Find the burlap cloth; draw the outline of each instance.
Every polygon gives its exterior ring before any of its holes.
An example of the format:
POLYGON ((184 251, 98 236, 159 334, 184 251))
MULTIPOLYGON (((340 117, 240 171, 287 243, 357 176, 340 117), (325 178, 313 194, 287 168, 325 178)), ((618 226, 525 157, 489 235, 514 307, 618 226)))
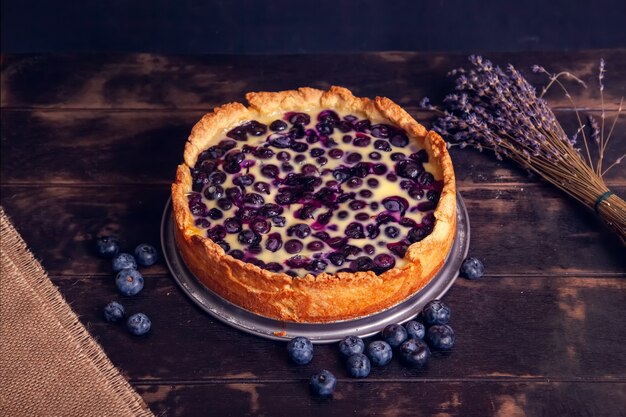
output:
POLYGON ((153 416, 141 398, 131 387, 109 360, 103 351, 86 330, 31 253, 0 207, 1 272, 0 277, 0 415, 13 417, 32 416, 153 416))

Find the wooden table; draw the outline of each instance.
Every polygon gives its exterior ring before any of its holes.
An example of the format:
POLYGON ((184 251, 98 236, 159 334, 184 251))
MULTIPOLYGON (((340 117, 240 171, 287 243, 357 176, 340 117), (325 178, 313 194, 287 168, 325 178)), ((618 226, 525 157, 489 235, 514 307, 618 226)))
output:
MULTIPOLYGON (((260 339, 226 326, 199 309, 179 289, 163 263, 145 269, 146 287, 137 297, 122 299, 116 291, 109 263, 93 256, 92 241, 97 234, 118 234, 128 249, 143 241, 159 244, 159 224, 176 166, 181 160, 183 145, 193 124, 210 108, 228 101, 242 101, 245 91, 343 85, 364 96, 387 95, 428 125, 434 114, 418 110, 418 102, 425 94, 437 103, 451 87, 446 72, 465 63, 465 57, 411 53, 374 53, 336 56, 199 56, 121 55, 11 55, 2 57, 2 203, 15 225, 87 328, 156 414, 176 416, 210 415, 215 416, 263 415, 268 416, 372 415, 395 416, 624 416, 626 412, 626 251, 592 212, 512 164, 472 150, 452 150, 459 189, 467 205, 472 225, 471 253, 483 259, 488 273, 481 281, 458 279, 444 300, 452 306, 457 343, 451 355, 435 355, 427 370, 409 370, 395 361, 361 381, 348 378, 334 346, 317 346, 312 365, 301 367, 288 364, 284 343, 260 339), (130 312, 144 311, 153 319, 153 331, 145 338, 132 337, 122 326, 105 323, 101 308, 113 299, 121 299, 130 312), (308 376, 321 367, 331 370, 339 379, 333 400, 318 400, 308 395, 308 376)), ((607 60, 605 105, 613 111, 626 91, 626 49, 569 53, 490 54, 498 64, 512 63, 524 71, 536 86, 546 81, 529 70, 530 64, 539 63, 554 71, 569 70, 589 81, 588 90, 572 86, 572 95, 586 114, 599 115, 600 101, 595 79, 600 56, 607 60)), ((573 133, 578 127, 571 103, 556 89, 547 96, 567 132, 573 133)), ((615 158, 626 151, 626 117, 618 120, 608 158, 615 158)), ((606 176, 611 189, 626 197, 626 174, 622 165, 606 176)))

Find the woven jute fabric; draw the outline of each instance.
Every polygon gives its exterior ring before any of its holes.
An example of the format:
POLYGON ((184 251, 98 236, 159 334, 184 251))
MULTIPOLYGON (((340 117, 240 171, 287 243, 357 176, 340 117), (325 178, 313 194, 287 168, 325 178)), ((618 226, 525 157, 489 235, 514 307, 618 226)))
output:
POLYGON ((0 416, 154 416, 143 401, 109 360, 101 348, 90 335, 50 280, 44 270, 31 253, 0 207, 0 234, 1 256, 0 291, 0 416))

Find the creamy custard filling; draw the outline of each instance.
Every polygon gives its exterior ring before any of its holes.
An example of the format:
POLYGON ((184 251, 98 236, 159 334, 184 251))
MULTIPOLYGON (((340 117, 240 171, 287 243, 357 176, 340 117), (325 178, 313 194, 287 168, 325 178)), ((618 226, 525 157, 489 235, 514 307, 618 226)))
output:
POLYGON ((378 274, 406 263, 404 256, 409 245, 423 239, 433 230, 435 220, 433 215, 443 186, 440 170, 429 162, 428 153, 409 138, 403 130, 384 122, 378 123, 352 115, 339 114, 331 110, 316 109, 306 112, 290 112, 249 121, 226 132, 226 137, 200 154, 192 170, 192 188, 188 194, 189 208, 194 216, 197 234, 205 235, 221 246, 229 255, 274 272, 284 272, 295 277, 310 274, 364 271, 371 270, 378 274))

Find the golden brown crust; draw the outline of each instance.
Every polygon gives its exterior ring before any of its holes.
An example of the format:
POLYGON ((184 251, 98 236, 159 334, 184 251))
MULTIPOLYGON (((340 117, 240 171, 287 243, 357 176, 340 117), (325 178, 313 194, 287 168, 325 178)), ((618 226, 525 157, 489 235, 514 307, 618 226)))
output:
POLYGON ((456 228, 456 193, 453 167, 443 139, 434 132, 429 132, 400 107, 387 98, 378 97, 374 100, 354 97, 348 89, 332 86, 327 92, 306 87, 291 91, 248 93, 249 109, 238 103, 227 104, 204 116, 194 127, 185 148, 184 163, 178 167, 176 181, 172 186, 172 195, 178 248, 189 269, 210 289, 231 302, 257 314, 285 321, 304 322, 329 322, 364 316, 390 307, 405 299, 427 284, 441 267, 453 242, 456 228), (371 271, 365 272, 311 275, 300 278, 293 278, 285 274, 271 272, 233 258, 225 253, 221 247, 209 239, 197 234, 187 204, 186 194, 191 188, 191 176, 189 170, 195 163, 200 152, 210 146, 212 140, 228 129, 260 114, 270 114, 288 111, 302 111, 317 107, 330 108, 351 113, 360 113, 374 121, 386 120, 402 128, 428 152, 431 164, 440 171, 444 184, 438 206, 434 213, 436 221, 433 231, 425 239, 410 246, 406 254, 407 264, 400 268, 394 268, 378 276, 371 271))

